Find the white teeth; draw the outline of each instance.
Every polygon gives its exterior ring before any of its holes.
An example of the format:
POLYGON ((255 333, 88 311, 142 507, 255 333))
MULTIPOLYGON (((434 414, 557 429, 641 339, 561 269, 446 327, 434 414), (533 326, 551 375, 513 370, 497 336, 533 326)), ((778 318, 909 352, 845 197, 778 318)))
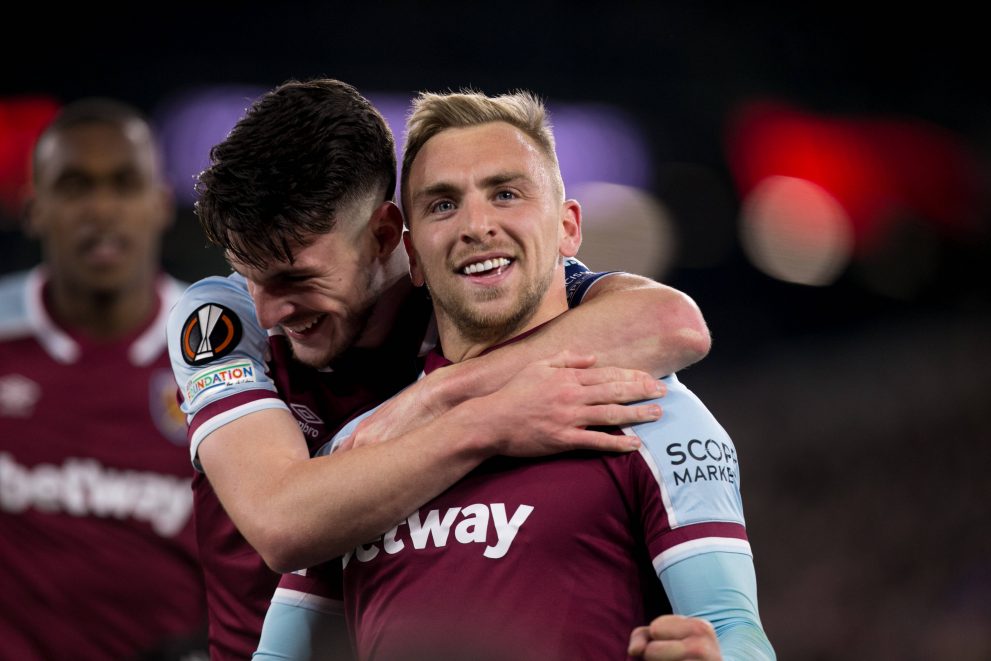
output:
POLYGON ((315 317, 308 322, 302 325, 296 326, 286 326, 284 327, 293 332, 300 333, 304 332, 311 328, 315 325, 321 320, 323 315, 318 315, 320 316, 315 317))
POLYGON ((510 265, 510 260, 506 258, 502 258, 489 259, 482 262, 474 263, 467 266, 462 269, 462 274, 469 275, 479 273, 510 265))

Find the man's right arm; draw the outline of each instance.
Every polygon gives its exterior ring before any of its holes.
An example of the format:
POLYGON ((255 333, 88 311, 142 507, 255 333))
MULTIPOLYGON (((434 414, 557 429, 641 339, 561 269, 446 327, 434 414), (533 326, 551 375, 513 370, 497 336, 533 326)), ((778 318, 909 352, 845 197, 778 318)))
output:
POLYGON ((648 375, 631 370, 574 368, 583 361, 544 361, 530 367, 526 375, 491 396, 464 402, 419 428, 394 441, 312 459, 300 429, 263 370, 267 339, 254 318, 249 296, 222 279, 214 279, 216 293, 204 285, 193 285, 173 311, 168 328, 173 367, 184 398, 184 410, 191 415, 190 436, 194 463, 203 469, 221 502, 238 529, 274 570, 283 572, 311 566, 337 556, 383 532, 493 454, 545 454, 580 447, 617 451, 633 449, 636 441, 585 429, 585 425, 605 424, 620 415, 629 423, 655 418, 661 414, 657 408, 609 406, 617 401, 638 401, 654 396, 658 383, 648 375), (222 306, 228 317, 221 315, 213 348, 220 355, 215 361, 191 366, 183 356, 211 350, 196 341, 197 326, 208 327, 210 315, 202 313, 203 322, 191 321, 211 305, 222 306), (236 349, 224 344, 227 320, 241 330, 236 349), (540 436, 551 439, 550 444, 538 445, 540 436))

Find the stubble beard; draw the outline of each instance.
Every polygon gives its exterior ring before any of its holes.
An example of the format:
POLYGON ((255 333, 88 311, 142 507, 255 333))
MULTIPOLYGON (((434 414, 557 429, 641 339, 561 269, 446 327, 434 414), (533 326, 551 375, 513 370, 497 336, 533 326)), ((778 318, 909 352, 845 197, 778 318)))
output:
POLYGON ((377 294, 372 292, 372 274, 368 274, 366 281, 360 284, 361 290, 370 292, 368 298, 363 301, 361 308, 355 311, 344 324, 336 324, 332 326, 335 331, 340 330, 326 340, 326 346, 324 351, 317 352, 312 347, 305 347, 305 353, 310 355, 301 355, 295 343, 290 339, 289 344, 294 360, 302 364, 315 369, 322 369, 328 367, 338 358, 352 347, 362 335, 370 319, 374 305, 377 300, 377 294))
POLYGON ((328 343, 325 351, 317 352, 311 347, 305 347, 301 353, 291 338, 289 344, 294 360, 314 369, 322 369, 327 367, 354 345, 366 327, 371 311, 371 304, 358 315, 352 317, 340 333, 336 333, 332 338, 328 338, 328 343))
POLYGON ((482 343, 493 344, 512 337, 533 318, 551 284, 555 273, 553 269, 529 283, 519 295, 516 306, 507 311, 495 313, 486 313, 472 303, 494 300, 506 294, 498 288, 480 292, 477 301, 470 301, 458 296, 438 297, 431 291, 431 296, 436 304, 450 319, 464 338, 474 343, 482 343))

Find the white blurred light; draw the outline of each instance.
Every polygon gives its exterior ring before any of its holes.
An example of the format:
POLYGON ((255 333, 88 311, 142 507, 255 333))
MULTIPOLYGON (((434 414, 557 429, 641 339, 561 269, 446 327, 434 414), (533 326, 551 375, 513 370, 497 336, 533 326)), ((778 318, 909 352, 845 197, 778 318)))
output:
POLYGON ((740 228, 742 245, 752 263, 766 274, 784 281, 807 285, 824 286, 833 283, 851 260, 854 242, 851 220, 839 202, 823 188, 807 180, 783 176, 771 176, 760 182, 744 200, 740 228))
POLYGON ((670 215, 660 201, 645 191, 634 187, 598 182, 589 182, 572 187, 568 194, 581 202, 583 242, 578 257, 593 271, 624 271, 658 279, 670 268, 675 249, 675 235, 670 215))

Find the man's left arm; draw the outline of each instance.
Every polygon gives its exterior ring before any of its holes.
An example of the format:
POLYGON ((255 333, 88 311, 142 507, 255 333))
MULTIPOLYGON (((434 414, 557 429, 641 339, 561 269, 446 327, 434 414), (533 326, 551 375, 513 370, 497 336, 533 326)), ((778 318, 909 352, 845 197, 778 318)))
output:
POLYGON ((713 661, 772 661, 776 656, 759 618, 756 577, 751 546, 747 535, 740 486, 741 475, 739 457, 731 437, 694 393, 672 375, 662 380, 667 384, 664 419, 635 425, 624 431, 638 436, 643 442, 631 487, 639 495, 641 522, 647 548, 673 612, 632 631, 629 655, 646 659, 713 661))
POLYGON ((752 558, 746 554, 717 551, 689 557, 665 569, 659 576, 675 614, 656 617, 649 625, 636 628, 631 635, 629 655, 646 659, 696 659, 710 661, 772 661, 777 658, 759 619, 756 580, 752 558))

